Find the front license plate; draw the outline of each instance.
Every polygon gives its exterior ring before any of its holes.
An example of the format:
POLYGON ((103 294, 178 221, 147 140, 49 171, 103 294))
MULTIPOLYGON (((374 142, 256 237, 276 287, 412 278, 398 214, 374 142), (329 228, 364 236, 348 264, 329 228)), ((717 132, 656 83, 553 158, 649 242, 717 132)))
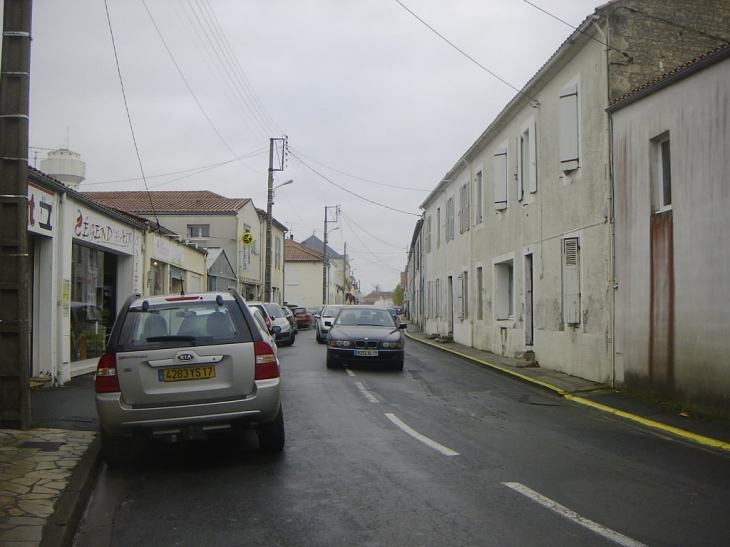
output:
POLYGON ((370 357, 377 357, 378 355, 378 350, 355 350, 354 353, 355 356, 370 357))
POLYGON ((197 367, 186 367, 162 369, 158 371, 159 381, 164 382, 184 381, 189 380, 207 379, 215 377, 215 366, 199 366, 197 367))

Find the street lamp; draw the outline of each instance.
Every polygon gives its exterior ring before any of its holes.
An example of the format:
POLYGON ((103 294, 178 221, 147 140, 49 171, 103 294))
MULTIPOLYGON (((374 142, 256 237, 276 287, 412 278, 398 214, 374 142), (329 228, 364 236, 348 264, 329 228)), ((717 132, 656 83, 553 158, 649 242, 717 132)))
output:
POLYGON ((273 182, 273 171, 270 169, 268 180, 267 212, 266 221, 266 248, 265 271, 265 293, 267 302, 273 302, 272 281, 273 273, 272 268, 273 266, 271 258, 272 252, 272 209, 274 202, 274 197, 275 189, 289 184, 294 183, 293 178, 274 187, 273 182))

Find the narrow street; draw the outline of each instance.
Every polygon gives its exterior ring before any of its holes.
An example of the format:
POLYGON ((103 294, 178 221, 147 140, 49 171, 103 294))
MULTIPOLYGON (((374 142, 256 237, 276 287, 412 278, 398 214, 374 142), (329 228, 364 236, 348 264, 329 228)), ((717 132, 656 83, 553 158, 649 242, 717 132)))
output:
POLYGON ((234 545, 521 546, 548 545, 707 546, 724 545, 730 529, 725 515, 730 497, 730 464, 726 455, 656 435, 572 403, 537 388, 494 373, 415 342, 408 343, 405 372, 325 369, 325 347, 314 341, 314 330, 301 331, 294 346, 280 349, 283 372, 287 446, 282 456, 259 455, 253 433, 190 445, 147 445, 140 447, 134 466, 102 472, 75 543, 76 547, 147 545, 234 545))

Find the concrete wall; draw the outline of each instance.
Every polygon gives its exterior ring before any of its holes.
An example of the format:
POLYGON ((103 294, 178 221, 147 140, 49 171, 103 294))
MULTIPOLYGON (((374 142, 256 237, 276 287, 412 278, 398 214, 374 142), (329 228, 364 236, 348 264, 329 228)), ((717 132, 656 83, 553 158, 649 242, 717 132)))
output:
POLYGON ((613 114, 616 200, 616 262, 618 285, 616 292, 616 352, 617 382, 628 387, 646 389, 697 406, 730 412, 730 369, 724 360, 730 350, 727 328, 730 323, 730 285, 727 280, 730 269, 730 248, 726 240, 730 229, 730 190, 728 184, 730 167, 730 61, 726 55, 724 60, 622 108, 613 114), (672 193, 672 210, 657 214, 651 174, 655 167, 651 152, 653 138, 668 134, 670 140, 672 193), (667 244, 671 246, 671 261, 665 277, 656 276, 656 250, 652 253, 652 235, 658 222, 665 222, 671 214, 671 227, 667 244), (657 317, 657 308, 674 310, 670 317, 657 317), (671 292, 656 284, 659 280, 673 288, 671 292))

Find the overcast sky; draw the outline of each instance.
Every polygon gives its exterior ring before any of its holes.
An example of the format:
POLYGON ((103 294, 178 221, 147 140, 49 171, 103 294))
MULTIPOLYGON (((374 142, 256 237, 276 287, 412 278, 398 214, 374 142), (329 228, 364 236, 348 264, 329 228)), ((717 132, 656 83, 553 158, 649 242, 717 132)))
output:
POLYGON ((275 173, 275 185, 293 178, 295 182, 277 190, 273 214, 299 242, 314 234, 322 240, 326 207, 340 206, 339 221, 328 224, 329 245, 342 254, 346 245, 363 292, 396 288, 422 202, 517 92, 491 73, 520 89, 570 35, 572 29, 535 6, 576 27, 602 2, 595 0, 530 0, 469 0, 106 0, 34 0, 31 75, 30 165, 39 167, 48 149, 67 148, 80 153, 88 172, 80 191, 143 190, 209 190, 230 198, 251 197, 258 208, 266 209, 269 139, 288 135, 289 151, 285 171, 275 173))

